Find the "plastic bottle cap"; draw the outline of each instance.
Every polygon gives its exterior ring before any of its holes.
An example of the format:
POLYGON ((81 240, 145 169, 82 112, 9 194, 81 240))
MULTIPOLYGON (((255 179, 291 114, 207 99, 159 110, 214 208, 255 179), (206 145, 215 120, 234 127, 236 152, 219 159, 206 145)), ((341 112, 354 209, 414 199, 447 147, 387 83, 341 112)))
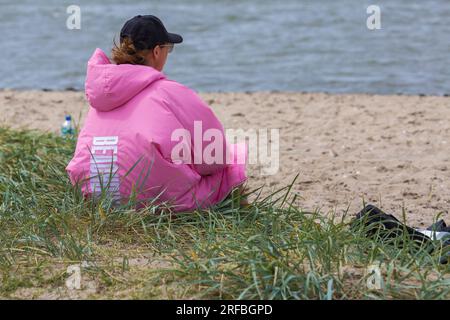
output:
POLYGON ((69 115, 68 114, 65 118, 65 120, 70 121, 71 120, 71 116, 69 115))

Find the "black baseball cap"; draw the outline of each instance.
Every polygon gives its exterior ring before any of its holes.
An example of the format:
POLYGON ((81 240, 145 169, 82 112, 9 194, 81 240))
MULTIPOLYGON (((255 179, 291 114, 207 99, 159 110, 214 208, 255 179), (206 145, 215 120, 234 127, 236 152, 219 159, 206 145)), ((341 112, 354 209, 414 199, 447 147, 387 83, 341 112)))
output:
POLYGON ((129 37, 137 50, 151 49, 158 45, 166 43, 180 43, 184 40, 180 35, 173 33, 168 33, 161 20, 155 16, 151 15, 137 15, 126 22, 122 28, 120 35, 120 41, 122 42, 125 37, 129 37))

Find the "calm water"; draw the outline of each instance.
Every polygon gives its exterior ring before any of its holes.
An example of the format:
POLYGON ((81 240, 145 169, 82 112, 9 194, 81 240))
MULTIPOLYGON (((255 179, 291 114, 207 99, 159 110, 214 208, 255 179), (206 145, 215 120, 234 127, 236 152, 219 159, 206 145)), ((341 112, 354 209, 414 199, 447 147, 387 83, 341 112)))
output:
POLYGON ((137 14, 155 14, 162 19, 169 31, 182 34, 185 42, 175 48, 164 71, 171 78, 200 91, 256 91, 260 90, 439 94, 450 93, 450 2, 446 0, 310 0, 287 0, 277 1, 255 0, 195 0, 133 1, 113 0, 109 1, 21 0, 0 0, 0 27, 2 31, 0 69, 0 88, 39 88, 62 89, 69 87, 83 89, 86 61, 97 46, 109 53, 113 38, 127 19, 137 14), (369 31, 366 26, 368 4, 380 4, 382 30, 369 31), (81 30, 66 29, 67 6, 74 3, 81 6, 81 30))

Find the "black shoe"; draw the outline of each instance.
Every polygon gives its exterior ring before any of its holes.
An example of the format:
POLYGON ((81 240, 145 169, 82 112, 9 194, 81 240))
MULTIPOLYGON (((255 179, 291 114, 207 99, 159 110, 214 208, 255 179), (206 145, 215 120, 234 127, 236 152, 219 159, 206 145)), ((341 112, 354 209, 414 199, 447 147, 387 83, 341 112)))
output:
POLYGON ((441 232, 449 232, 450 234, 450 227, 446 225, 446 223, 441 219, 432 225, 428 228, 426 229, 430 231, 441 232))

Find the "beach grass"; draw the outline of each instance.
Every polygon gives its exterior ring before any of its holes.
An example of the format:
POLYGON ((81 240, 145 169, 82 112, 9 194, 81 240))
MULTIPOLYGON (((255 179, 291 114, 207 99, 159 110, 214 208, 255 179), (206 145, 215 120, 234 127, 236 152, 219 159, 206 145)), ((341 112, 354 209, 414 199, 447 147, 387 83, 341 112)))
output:
POLYGON ((172 215, 164 205, 153 205, 137 210, 131 204, 114 207, 107 198, 95 201, 83 198, 79 190, 72 188, 64 169, 73 154, 75 141, 36 131, 21 131, 0 127, 0 298, 7 298, 179 299, 450 299, 450 267, 439 263, 440 249, 429 251, 405 239, 401 249, 396 244, 367 239, 364 228, 350 228, 349 223, 352 213, 343 217, 327 212, 305 212, 298 207, 299 199, 291 188, 293 183, 287 183, 286 187, 263 197, 259 189, 251 191, 251 203, 244 207, 239 207, 239 193, 234 195, 210 210, 172 215), (73 265, 81 267, 81 290, 71 290, 66 287, 66 280, 72 276, 67 269, 73 265), (381 277, 375 279, 372 270, 379 270, 381 277))

